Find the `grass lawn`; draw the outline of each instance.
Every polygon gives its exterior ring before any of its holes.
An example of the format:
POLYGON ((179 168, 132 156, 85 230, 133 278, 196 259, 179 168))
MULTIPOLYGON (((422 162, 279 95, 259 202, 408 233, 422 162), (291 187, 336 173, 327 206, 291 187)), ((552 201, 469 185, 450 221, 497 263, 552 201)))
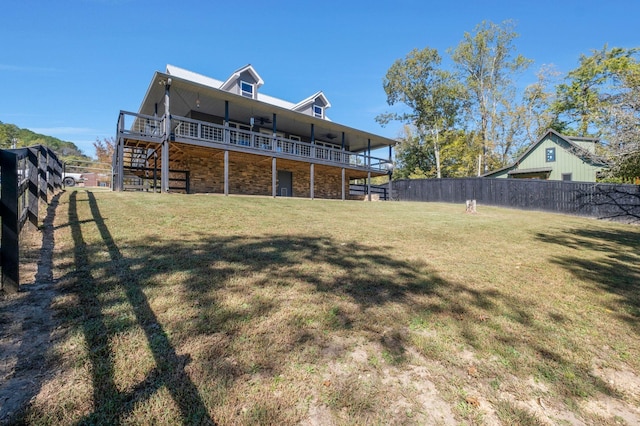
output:
POLYGON ((640 423, 640 227, 581 218, 479 206, 477 215, 466 214, 463 205, 392 202, 375 203, 198 195, 169 195, 72 190, 62 194, 55 215, 54 275, 59 291, 52 304, 57 325, 46 368, 54 372, 35 396, 22 420, 32 424, 365 424, 636 424, 640 423))

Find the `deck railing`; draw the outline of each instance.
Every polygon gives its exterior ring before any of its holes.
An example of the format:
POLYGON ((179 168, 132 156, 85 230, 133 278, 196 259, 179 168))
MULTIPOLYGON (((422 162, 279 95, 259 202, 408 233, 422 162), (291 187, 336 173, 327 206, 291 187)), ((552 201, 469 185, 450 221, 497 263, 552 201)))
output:
POLYGON ((180 117, 172 117, 172 124, 173 132, 176 137, 201 141, 240 146, 262 151, 268 151, 306 158, 314 158, 328 162, 380 171, 387 171, 390 164, 389 160, 368 156, 362 153, 354 153, 324 146, 293 140, 278 136, 276 137, 246 130, 180 117))
MULTIPOLYGON (((391 163, 386 159, 378 158, 361 153, 354 153, 324 146, 265 134, 182 117, 172 116, 171 121, 171 128, 174 136, 184 139, 191 139, 195 141, 234 145, 264 152, 269 151, 282 154, 304 158, 313 158, 335 164, 377 171, 388 171, 391 163)), ((119 119, 118 127, 121 132, 130 137, 150 138, 160 141, 165 137, 165 117, 160 117, 121 111, 119 119)))
POLYGON ((165 124, 164 117, 152 116, 124 111, 121 111, 119 116, 118 129, 127 135, 138 137, 163 138, 165 132, 165 124))

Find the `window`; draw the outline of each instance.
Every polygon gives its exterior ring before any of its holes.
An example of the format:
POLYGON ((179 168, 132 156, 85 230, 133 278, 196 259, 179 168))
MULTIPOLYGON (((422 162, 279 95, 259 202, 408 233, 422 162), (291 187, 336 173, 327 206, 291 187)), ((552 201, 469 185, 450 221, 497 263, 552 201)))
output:
POLYGON ((323 115, 323 108, 322 106, 314 105, 313 108, 313 115, 316 117, 320 118, 324 118, 323 115))
POLYGON ((571 181, 572 179, 572 173, 563 173, 562 176, 562 181, 571 181))
POLYGON ((301 140, 300 136, 293 135, 289 135, 289 139, 295 141, 301 141, 301 140))
POLYGON ((253 98, 254 98, 254 85, 246 82, 245 81, 241 81, 240 83, 241 95, 246 97, 253 98))
POLYGON ((555 148, 547 148, 546 151, 546 162, 555 162, 555 148))

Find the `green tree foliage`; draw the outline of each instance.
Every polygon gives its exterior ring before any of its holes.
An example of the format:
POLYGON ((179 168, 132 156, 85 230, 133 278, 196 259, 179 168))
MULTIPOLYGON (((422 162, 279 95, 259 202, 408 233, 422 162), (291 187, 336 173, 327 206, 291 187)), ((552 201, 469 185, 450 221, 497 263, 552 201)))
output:
POLYGON ((406 179, 436 177, 435 164, 435 158, 433 146, 426 140, 418 135, 414 127, 407 124, 404 127, 404 133, 399 139, 395 149, 396 167, 394 171, 394 178, 399 179, 406 179))
MULTIPOLYGON (((402 104, 407 108, 401 113, 393 112, 380 115, 376 119, 384 125, 393 119, 412 125, 411 133, 405 133, 396 150, 399 165, 396 169, 396 177, 426 175, 435 177, 479 174, 478 155, 482 156, 484 169, 500 167, 509 162, 514 154, 528 139, 525 124, 529 118, 526 103, 516 104, 512 76, 528 67, 531 61, 516 53, 513 41, 517 36, 510 21, 498 25, 484 21, 471 33, 465 33, 463 39, 457 47, 449 50, 457 72, 442 67, 442 59, 435 48, 413 49, 405 58, 396 60, 385 76, 383 83, 389 105, 402 104), (478 140, 481 150, 477 151, 478 140)), ((534 105, 533 97, 529 108, 534 105)))
MULTIPOLYGON (((400 179, 434 178, 438 177, 438 171, 436 167, 435 154, 434 134, 419 135, 414 127, 405 124, 403 135, 399 138, 399 142, 396 148, 396 170, 393 178, 400 179)), ((441 155, 442 161, 440 167, 441 177, 449 178, 456 177, 464 177, 476 174, 478 158, 481 151, 481 145, 480 140, 475 133, 462 130, 448 130, 439 134, 441 155)))
POLYGON ((37 145, 43 145, 52 149, 62 161, 77 160, 89 161, 91 157, 85 156, 74 143, 61 140, 57 138, 36 133, 28 129, 22 129, 13 124, 4 123, 0 122, 0 148, 6 149, 12 147, 13 140, 16 140, 16 148, 27 147, 37 145))
POLYGON ((582 55, 577 68, 569 72, 565 82, 557 86, 556 100, 553 104, 553 110, 557 116, 557 122, 565 127, 565 132, 585 136, 589 135, 601 138, 605 145, 606 153, 611 161, 613 176, 624 179, 630 179, 640 176, 640 63, 638 58, 639 48, 609 48, 605 45, 602 49, 592 51, 590 56, 582 55))
POLYGON ((457 122, 465 100, 463 88, 450 72, 439 68, 441 64, 441 58, 436 49, 427 48, 421 50, 415 49, 404 58, 396 61, 389 69, 384 79, 383 84, 389 106, 400 102, 409 108, 408 112, 382 114, 376 118, 383 125, 392 120, 398 120, 412 125, 414 129, 410 132, 405 131, 406 137, 399 147, 403 159, 402 164, 410 168, 400 172, 399 177, 404 173, 426 173, 433 165, 437 177, 441 177, 441 135, 454 127, 457 122), (425 146, 428 139, 430 146, 425 146), (415 158, 411 159, 412 154, 415 158))
POLYGON ((518 36, 511 21, 505 21, 500 25, 483 20, 475 29, 473 33, 465 33, 462 41, 450 52, 462 79, 470 94, 471 105, 468 112, 481 139, 484 171, 488 171, 489 162, 487 158, 491 150, 498 149, 500 165, 507 162, 509 156, 516 147, 516 134, 520 126, 519 119, 520 115, 511 107, 514 95, 513 75, 526 69, 533 62, 521 55, 515 55, 514 39, 518 36))

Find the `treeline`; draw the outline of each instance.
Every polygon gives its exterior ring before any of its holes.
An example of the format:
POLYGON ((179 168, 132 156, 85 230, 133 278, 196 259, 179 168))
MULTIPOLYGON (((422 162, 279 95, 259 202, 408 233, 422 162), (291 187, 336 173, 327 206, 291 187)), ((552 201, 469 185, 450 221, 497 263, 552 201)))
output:
POLYGON ((0 149, 8 149, 14 147, 19 148, 37 145, 43 145, 52 149, 62 161, 78 160, 83 161, 91 161, 92 159, 81 152, 81 150, 73 143, 68 141, 64 141, 54 137, 36 133, 28 129, 23 129, 13 124, 0 122, 0 149))
POLYGON ((599 155, 607 159, 611 166, 608 178, 627 182, 640 174, 640 48, 603 47, 580 57, 575 69, 563 76, 551 66, 542 66, 537 73, 537 80, 523 88, 515 85, 515 79, 532 65, 533 61, 517 53, 515 41, 518 36, 511 21, 498 24, 484 21, 464 36, 458 45, 447 50, 444 59, 440 52, 431 48, 415 49, 392 64, 383 80, 383 85, 391 111, 378 116, 377 121, 384 125, 392 121, 406 123, 396 148, 396 178, 461 177, 478 175, 508 165, 550 128, 567 135, 595 137, 601 141, 599 155))

